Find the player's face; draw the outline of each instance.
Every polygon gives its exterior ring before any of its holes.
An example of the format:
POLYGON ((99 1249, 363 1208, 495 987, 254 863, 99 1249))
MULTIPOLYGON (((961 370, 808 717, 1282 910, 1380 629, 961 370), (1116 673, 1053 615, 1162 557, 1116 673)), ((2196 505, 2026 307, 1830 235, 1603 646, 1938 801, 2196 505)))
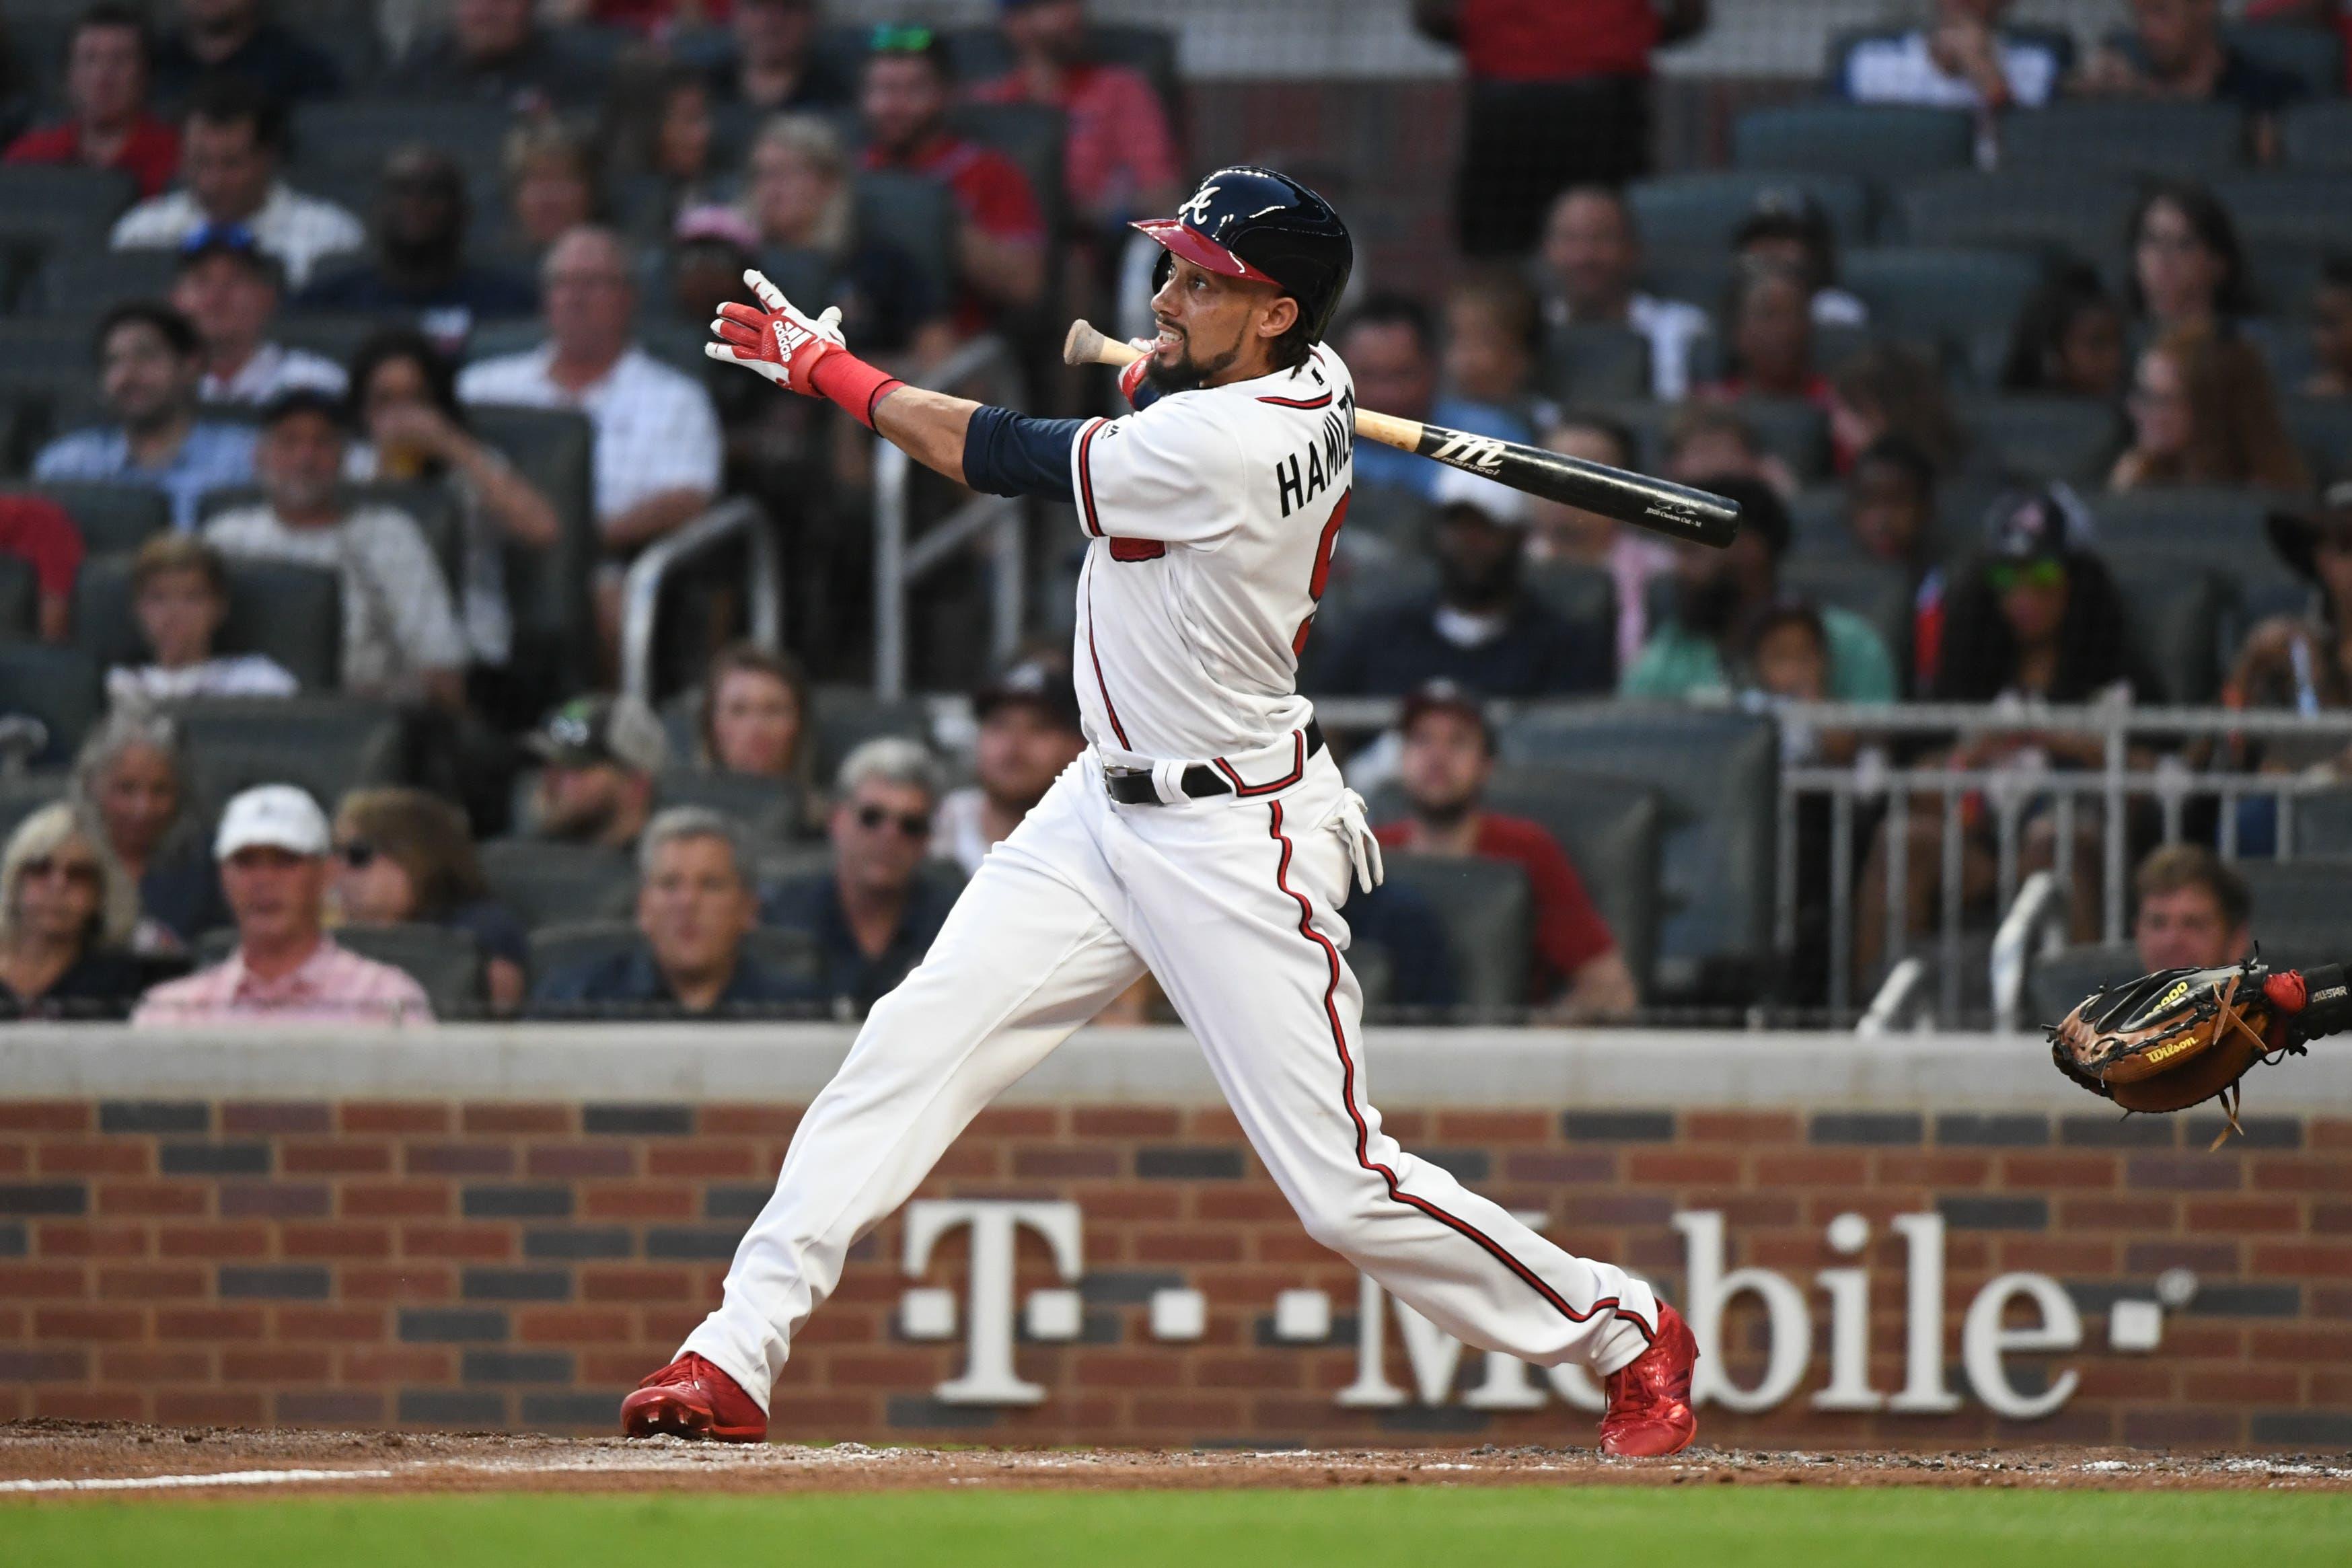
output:
POLYGON ((1255 350, 1289 327, 1297 306, 1269 285, 1214 273, 1173 255, 1167 277, 1150 302, 1158 332, 1146 376, 1162 392, 1188 391, 1263 372, 1255 350))
POLYGON ((1492 761, 1481 727, 1468 716, 1443 708, 1423 714, 1405 735, 1400 758, 1400 778, 1409 800, 1418 815, 1443 821, 1455 817, 1476 804, 1491 774, 1492 761))
POLYGON ((738 874, 730 845, 718 837, 675 838, 660 846, 638 894, 638 924, 660 967, 670 975, 707 977, 730 967, 742 938, 757 921, 755 900, 738 874))
POLYGON ((1057 724, 1040 707, 1027 701, 1001 701, 980 726, 974 758, 977 780, 992 802, 1007 810, 1024 812, 1037 802, 1063 769, 1084 749, 1083 737, 1057 724))
POLYGON ((2145 897, 2135 921, 2134 937, 2140 963, 2149 970, 2176 967, 2211 967, 2238 961, 2244 952, 2246 933, 2229 926, 2219 903, 2209 889, 2195 884, 2145 897))

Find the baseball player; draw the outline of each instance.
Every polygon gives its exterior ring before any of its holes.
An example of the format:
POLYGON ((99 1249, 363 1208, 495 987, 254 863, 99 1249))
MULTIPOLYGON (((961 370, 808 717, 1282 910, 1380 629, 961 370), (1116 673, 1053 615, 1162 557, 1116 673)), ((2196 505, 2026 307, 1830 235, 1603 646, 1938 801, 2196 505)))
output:
POLYGON ((1230 167, 1210 175, 1173 217, 1136 225, 1166 248, 1150 349, 1121 379, 1135 412, 1119 419, 1043 420, 903 384, 849 353, 831 309, 812 319, 755 272, 745 277, 766 308, 724 305, 708 354, 753 370, 791 392, 830 399, 926 465, 976 490, 1071 502, 1089 542, 1076 591, 1075 671, 1088 747, 971 881, 921 966, 872 1010, 839 1072, 810 1106, 786 1155, 774 1194, 739 1245, 719 1307, 621 1406, 624 1432, 753 1441, 765 1437, 770 1394, 801 1324, 835 1286, 851 1244, 903 1202, 973 1116, 1149 968, 1191 1029, 1244 1133, 1309 1231, 1448 1334, 1540 1364, 1582 1363, 1606 1379, 1601 1447, 1612 1455, 1669 1455, 1691 1442, 1692 1334, 1646 1283, 1611 1264, 1573 1257, 1384 1134, 1369 1095, 1358 983, 1344 961, 1348 892, 1380 880, 1379 850, 1294 678, 1349 504, 1354 393, 1349 370, 1322 340, 1353 262, 1348 229, 1321 196, 1270 170, 1230 167))

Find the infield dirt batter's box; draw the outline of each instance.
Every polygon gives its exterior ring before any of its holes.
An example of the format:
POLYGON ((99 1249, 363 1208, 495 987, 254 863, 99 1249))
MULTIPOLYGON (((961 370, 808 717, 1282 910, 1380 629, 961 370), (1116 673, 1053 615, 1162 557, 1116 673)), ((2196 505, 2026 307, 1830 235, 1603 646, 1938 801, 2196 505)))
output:
MULTIPOLYGON (((1575 1249, 1622 1260, 1666 1288, 1701 1335, 1705 1437, 1743 1444, 1968 1446, 1993 1440, 2352 1448, 2352 1075, 2325 1058, 2256 1074, 2246 1135, 2209 1155, 2213 1119, 2121 1119, 2055 1079, 2038 1041, 1397 1031, 1373 1038, 1374 1092, 1399 1136, 1575 1249)), ((101 1030, 15 1030, 0 1037, 0 1415, 198 1423, 607 1429, 621 1392, 665 1360, 709 1303, 806 1102, 847 1043, 843 1030, 450 1030, 425 1039, 146 1040, 101 1030)), ((1462 1350, 1307 1239, 1250 1153, 1181 1031, 1141 1031, 1076 1040, 966 1134, 915 1201, 859 1246, 840 1292, 809 1324, 776 1395, 778 1433, 807 1438, 1068 1444, 1584 1443, 1600 1400, 1585 1375, 1462 1350)))

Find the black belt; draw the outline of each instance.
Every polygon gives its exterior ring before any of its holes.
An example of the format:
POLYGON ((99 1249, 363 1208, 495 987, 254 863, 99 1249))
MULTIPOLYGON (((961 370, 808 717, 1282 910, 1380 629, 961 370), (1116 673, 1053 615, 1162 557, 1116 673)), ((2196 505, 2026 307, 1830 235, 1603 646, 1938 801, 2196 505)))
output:
MULTIPOLYGON (((1228 776, 1219 764, 1194 764, 1187 767, 1181 775, 1180 787, 1183 795, 1194 799, 1207 799, 1227 794, 1255 795, 1270 793, 1297 782, 1306 759, 1322 752, 1326 743, 1318 721, 1311 720, 1306 727, 1298 768, 1288 777, 1255 786, 1228 776)), ((1107 792, 1115 802, 1127 805, 1154 805, 1161 803, 1150 769, 1104 768, 1103 778, 1107 792)))

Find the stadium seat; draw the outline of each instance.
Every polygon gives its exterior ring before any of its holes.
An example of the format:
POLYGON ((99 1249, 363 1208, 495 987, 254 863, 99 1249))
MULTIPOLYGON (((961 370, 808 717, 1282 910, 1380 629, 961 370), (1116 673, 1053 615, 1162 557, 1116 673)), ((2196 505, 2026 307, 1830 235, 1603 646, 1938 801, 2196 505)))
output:
POLYGON ((346 697, 305 696, 293 698, 204 699, 171 705, 180 724, 189 760, 193 796, 207 820, 238 791, 264 783, 292 783, 309 791, 330 813, 350 789, 396 781, 401 765, 402 728, 397 711, 389 704, 346 697))
POLYGON ((2064 101, 2006 117, 2002 128, 2002 162, 2006 169, 2039 171, 2067 169, 2137 174, 2208 176, 2236 167, 2243 161, 2247 145, 2246 117, 2235 104, 2116 100, 2064 101))
POLYGON ((1067 223, 1068 206, 1064 183, 1066 116, 1059 108, 1025 102, 1017 104, 964 103, 949 110, 948 124, 951 131, 991 148, 1009 158, 1025 175, 1047 222, 1049 234, 1060 234, 1067 223))
POLYGON ((2352 170, 2352 99, 2336 98, 2313 100, 2291 107, 2281 119, 2281 138, 2284 164, 2293 169, 2352 170))
POLYGON ((636 877, 635 861, 628 854, 599 847, 530 839, 507 838, 488 841, 478 847, 481 868, 494 896, 512 909, 531 928, 591 918, 613 917, 625 914, 634 898, 636 877))
POLYGON ((2242 239, 2251 246, 2278 242, 2352 247, 2352 168, 2342 171, 2272 171, 2231 175, 2211 182, 2212 192, 2227 207, 2242 239))
POLYGON ((2306 315, 2326 259, 2336 251, 2352 247, 2349 236, 2335 240, 2320 238, 2271 238, 2248 245, 2246 263, 2257 307, 2284 316, 2306 315))
POLYGON ((1906 183, 1894 198, 1902 239, 1910 245, 1954 247, 1994 246, 2060 253, 2086 263, 2100 264, 2122 246, 2137 193, 2130 182, 2108 174, 2014 169, 1998 174, 1956 173, 1906 183))
POLYGON ((1538 601, 1561 620, 1590 628, 1601 642, 1613 645, 1617 618, 1617 601, 1615 582, 1606 569, 1572 562, 1547 561, 1528 563, 1522 570, 1522 581, 1538 601))
POLYGON ((1848 497, 1844 485, 1825 481, 1804 488, 1788 503, 1791 522, 1791 555, 1849 556, 1857 553, 1860 548, 1848 525, 1848 497))
POLYGON ((2221 640, 2223 621, 2236 601, 2235 585, 2218 569, 2112 549, 2102 555, 2120 587, 2138 653, 2165 685, 2160 694, 2135 694, 2137 701, 2202 706, 2218 699, 2222 674, 2221 640))
POLYGON ((680 766, 665 771, 656 781, 656 808, 696 806, 717 810, 740 823, 746 832, 761 840, 788 841, 805 835, 808 803, 799 787, 788 781, 680 766))
POLYGON ((131 175, 117 170, 92 169, 82 165, 0 164, 0 210, 14 217, 58 219, 67 225, 61 232, 100 242, 113 221, 137 199, 137 185, 131 175))
POLYGON ((1792 554, 1780 564, 1780 590, 1819 606, 1840 608, 1868 622, 1885 647, 1898 674, 1909 668, 1914 590, 1906 569, 1857 554, 1844 556, 1792 554))
MULTIPOLYGON (((1727 250, 1737 229, 1754 212, 1759 195, 1768 191, 1796 189, 1822 208, 1840 246, 1849 247, 1864 242, 1871 234, 1870 190, 1862 179, 1814 170, 1780 172, 1733 170, 1678 174, 1636 181, 1626 187, 1626 198, 1652 260, 1682 250, 1713 255, 1727 250)), ((1697 297, 1711 302, 1714 294, 1697 297)))
POLYGON ((1562 765, 1644 781, 1672 813, 1662 845, 1664 903, 1656 967, 1658 988, 1668 996, 1753 995, 1761 990, 1772 962, 1775 851, 1779 756, 1778 728, 1770 718, 1748 713, 1675 706, 1592 703, 1558 706, 1526 714, 1504 729, 1499 747, 1505 762, 1562 765))
POLYGON ((38 637, 38 583, 31 564, 22 557, 0 554, 0 643, 32 640, 38 637))
POLYGON ((0 716, 23 715, 37 720, 47 729, 47 745, 26 759, 34 767, 60 766, 71 759, 85 734, 104 710, 100 669, 83 650, 33 642, 0 643, 0 716))
POLYGON ((1975 449, 1994 455, 2004 472, 2029 478, 2063 480, 2090 486, 2102 483, 2126 434, 2121 419, 2113 408, 2091 400, 2058 396, 2014 395, 1966 401, 1958 414, 1975 449))
POLYGON ((1571 405, 1647 397, 1653 384, 1648 339, 1632 329, 1610 325, 1556 325, 1546 331, 1540 354, 1538 377, 1545 393, 1560 403, 1571 405))
POLYGON ((388 925, 339 926, 333 935, 339 943, 363 956, 402 969, 424 987, 436 1017, 448 1019, 480 1016, 487 1007, 484 956, 475 937, 467 932, 438 925, 407 923, 388 925))
POLYGON ((2266 956, 2290 963, 2342 961, 2352 955, 2352 899, 2346 895, 2352 883, 2352 858, 2301 857, 2288 861, 2241 860, 2235 863, 2252 894, 2253 932, 2266 956))
POLYGON ((944 301, 956 298, 955 237, 960 224, 952 195, 943 184, 921 176, 888 172, 861 172, 852 182, 856 231, 904 251, 929 285, 932 298, 944 301))
POLYGON ((1386 856, 1387 877, 1416 891, 1435 906, 1445 925, 1454 961, 1460 1008, 1470 1014, 1492 1016, 1527 1006, 1533 927, 1531 895, 1525 869, 1512 862, 1399 852, 1386 856))
MULTIPOLYGON (((229 569, 229 609, 217 639, 221 652, 265 653, 291 673, 307 693, 331 694, 340 686, 342 622, 341 580, 332 570, 282 562, 232 559, 229 569)), ((146 651, 133 616, 130 556, 95 557, 85 565, 75 589, 75 641, 104 667, 142 662, 146 651)))
POLYGON ((27 486, 28 490, 55 501, 71 516, 82 536, 87 552, 93 557, 133 551, 152 535, 171 528, 170 503, 161 491, 143 486, 94 481, 51 481, 27 486))
POLYGON ((168 293, 178 266, 176 253, 166 249, 109 250, 94 243, 49 256, 36 285, 18 302, 18 308, 73 319, 87 325, 116 304, 129 299, 163 298, 168 293))
POLYGON ((2289 428, 2315 472, 2326 481, 2352 478, 2352 400, 2297 396, 2285 399, 2283 411, 2289 428))
POLYGON ((16 774, 0 773, 0 844, 4 844, 27 815, 66 797, 70 786, 71 773, 61 768, 37 772, 16 774))
POLYGON ((2352 786, 2339 786, 2293 797, 2293 842, 2296 854, 2340 859, 2352 857, 2352 786))
POLYGON ((1486 797, 1491 809, 1539 821, 1561 843, 1595 907, 1610 926, 1643 997, 1649 997, 1654 981, 1661 905, 1660 853, 1668 811, 1660 796, 1641 780, 1546 764, 1498 764, 1486 797))
POLYGON ((1738 401, 1733 407, 1753 427, 1765 450, 1784 461, 1801 484, 1825 476, 1830 472, 1830 437, 1826 415, 1819 406, 1803 399, 1747 397, 1738 401))
POLYGON ((2025 1014, 2020 1024, 2027 1030, 2043 1029, 2062 1021, 2071 1010, 2096 989, 2134 978, 2146 970, 2131 943, 2076 945, 2031 961, 2025 985, 2025 1014))
POLYGON ((822 685, 812 689, 811 697, 816 747, 815 764, 819 781, 829 786, 845 756, 865 741, 883 736, 898 736, 930 744, 930 719, 927 703, 918 696, 886 701, 864 686, 822 685))
MULTIPOLYGON (((291 179, 299 188, 319 191, 348 180, 372 191, 387 155, 402 146, 423 143, 455 160, 464 172, 475 212, 485 214, 501 209, 503 143, 515 117, 505 104, 354 98, 297 105, 292 117, 291 179)), ((373 204, 364 203, 355 210, 364 214, 373 204)))
POLYGON ((2032 258, 2006 250, 1891 247, 1852 253, 1843 260, 1841 282, 1869 305, 1874 332, 1942 346, 1959 347, 1976 329, 2012 323, 2041 280, 2041 267, 2032 258))
POLYGON ((1751 111, 1740 117, 1733 127, 1733 163, 1741 169, 1800 170, 1882 178, 1969 167, 1973 161, 1976 134, 1972 116, 1963 111, 1923 108, 1854 104, 1830 99, 1751 111))
MULTIPOLYGON (((529 968, 533 986, 561 970, 635 950, 644 940, 634 922, 620 919, 578 920, 533 929, 529 935, 529 968)), ((743 956, 780 974, 814 980, 821 973, 822 956, 814 938, 804 931, 761 925, 745 936, 743 956)))
POLYGON ((2102 492, 2085 497, 2096 520, 2098 539, 2103 548, 2128 549, 2139 545, 2218 544, 2231 549, 2258 545, 2263 540, 2263 517, 2276 500, 2255 491, 2226 487, 2178 486, 2119 492, 2102 492))
POLYGON ((529 689, 544 688, 549 700, 576 686, 576 674, 593 655, 594 636, 588 586, 602 549, 593 499, 593 428, 583 415, 569 411, 483 404, 467 408, 474 434, 497 449, 551 499, 562 527, 557 543, 545 550, 509 549, 505 562, 508 597, 516 625, 516 670, 529 689))

